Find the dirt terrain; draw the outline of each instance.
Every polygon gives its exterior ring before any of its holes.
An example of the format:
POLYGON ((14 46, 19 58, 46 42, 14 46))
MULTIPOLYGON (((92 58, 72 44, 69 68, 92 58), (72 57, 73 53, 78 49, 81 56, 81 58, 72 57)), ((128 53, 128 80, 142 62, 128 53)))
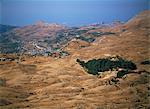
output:
MULTIPOLYGON (((70 44, 63 49, 71 54, 70 55, 62 58, 57 59, 50 57, 45 57, 35 56, 37 57, 22 56, 23 60, 18 62, 16 61, 8 62, 10 61, 0 62, 0 109, 149 109, 150 107, 149 103, 150 97, 150 85, 149 87, 150 79, 150 73, 149 65, 141 65, 141 62, 149 59, 149 27, 150 11, 145 11, 134 18, 119 28, 125 29, 116 35, 106 36, 100 37, 90 44, 82 42, 78 43, 74 41, 69 43, 70 44), (118 55, 122 57, 132 61, 136 64, 138 69, 133 73, 127 74, 122 78, 118 78, 119 82, 116 84, 112 82, 110 84, 110 79, 112 79, 112 74, 116 73, 115 71, 111 71, 103 72, 103 76, 97 76, 88 74, 76 61, 76 59, 81 59, 86 61, 92 59, 105 57, 110 56, 115 56, 118 55), (85 47, 79 47, 80 45, 83 46, 85 45, 85 47)), ((115 27, 112 31, 119 31, 115 27)))

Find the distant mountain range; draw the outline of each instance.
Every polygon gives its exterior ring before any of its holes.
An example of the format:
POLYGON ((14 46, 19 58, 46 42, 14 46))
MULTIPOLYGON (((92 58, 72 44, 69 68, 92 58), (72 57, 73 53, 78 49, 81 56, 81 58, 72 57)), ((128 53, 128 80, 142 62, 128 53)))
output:
POLYGON ((17 26, 4 25, 0 24, 0 33, 4 33, 11 30, 15 28, 17 28, 17 26))
POLYGON ((98 29, 108 28, 109 26, 104 25, 96 24, 80 27, 67 27, 63 25, 53 23, 53 24, 46 23, 41 21, 38 22, 32 25, 28 25, 23 27, 17 27, 19 28, 8 26, 6 25, 5 27, 3 24, 3 32, 2 30, 0 38, 1 36, 0 46, 1 44, 0 51, 2 53, 24 53, 33 55, 38 54, 43 55, 48 52, 54 52, 57 48, 57 50, 62 48, 62 44, 63 45, 70 41, 74 38, 82 40, 86 42, 90 42, 94 41, 94 38, 98 36, 109 34, 111 34, 111 32, 109 31, 103 32, 103 30, 99 32, 92 32, 92 30, 96 30, 95 31, 98 29))

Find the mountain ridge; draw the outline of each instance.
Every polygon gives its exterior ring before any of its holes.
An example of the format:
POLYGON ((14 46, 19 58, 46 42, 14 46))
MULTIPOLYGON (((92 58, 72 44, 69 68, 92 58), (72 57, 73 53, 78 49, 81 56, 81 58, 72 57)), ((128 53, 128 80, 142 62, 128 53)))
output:
MULTIPOLYGON (((150 107, 149 103, 150 99, 149 93, 150 91, 150 77, 150 73, 149 64, 141 64, 141 62, 148 62, 150 56, 149 51, 149 26, 147 26, 148 19, 139 15, 137 21, 137 18, 133 18, 132 20, 125 24, 120 25, 115 27, 110 27, 86 28, 88 27, 74 28, 70 29, 57 33, 57 41, 53 40, 55 45, 55 49, 52 54, 47 56, 39 55, 27 55, 23 53, 19 55, 20 54, 0 54, 0 109, 10 109, 14 108, 27 109, 136 109, 140 108, 147 109, 150 107), (105 63, 101 62, 102 65, 108 68, 106 59, 110 59, 114 63, 115 60, 121 59, 130 60, 127 62, 132 62, 136 65, 137 69, 135 70, 129 70, 118 68, 107 71, 102 72, 97 71, 99 75, 95 75, 89 74, 85 68, 80 66, 78 62, 85 63, 91 61, 95 64, 90 65, 90 63, 85 67, 92 66, 97 67, 102 66, 94 62, 99 59, 104 59, 105 63), (60 50, 64 51, 66 52, 60 52, 60 50)), ((28 50, 36 50, 35 46, 41 47, 45 44, 42 40, 33 41, 31 42, 23 45, 28 45, 30 46, 25 48, 28 50), (38 44, 37 41, 41 41, 38 44)), ((13 43, 16 41, 11 39, 7 36, 9 38, 2 44, 7 44, 7 40, 10 40, 9 42, 13 43)), ((143 16, 148 16, 146 12, 143 16)), ((120 62, 119 67, 123 61, 120 62)))

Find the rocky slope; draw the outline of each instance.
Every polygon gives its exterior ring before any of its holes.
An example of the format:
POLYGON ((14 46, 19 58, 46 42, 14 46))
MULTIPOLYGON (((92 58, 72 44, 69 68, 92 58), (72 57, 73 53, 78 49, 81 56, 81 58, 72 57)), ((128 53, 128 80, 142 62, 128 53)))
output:
MULTIPOLYGON (((150 81, 150 73, 149 65, 140 65, 141 61, 148 60, 149 58, 149 26, 144 22, 149 22, 149 16, 150 10, 140 14, 128 22, 119 27, 122 29, 110 28, 113 32, 117 31, 117 34, 105 35, 95 38, 95 41, 89 44, 78 40, 72 40, 66 45, 61 49, 63 49, 70 53, 70 55, 63 58, 57 59, 50 57, 43 57, 39 56, 35 57, 23 56, 19 57, 21 61, 6 61, 0 62, 0 108, 3 109, 140 109, 138 108, 146 109, 150 108, 149 102, 150 98, 150 89, 149 85, 150 81), (87 61, 96 58, 96 59, 109 56, 113 56, 118 55, 129 60, 132 60, 137 66, 137 70, 124 76, 123 78, 119 78, 117 83, 111 81, 116 71, 107 71, 98 76, 91 75, 86 72, 76 61, 76 59, 79 59, 87 61), (141 25, 136 27, 136 24, 141 25), (135 22, 138 18, 139 20, 135 22)), ((100 29, 96 29, 95 32, 100 32, 100 29)), ((1 57, 5 57, 2 54, 1 57)))

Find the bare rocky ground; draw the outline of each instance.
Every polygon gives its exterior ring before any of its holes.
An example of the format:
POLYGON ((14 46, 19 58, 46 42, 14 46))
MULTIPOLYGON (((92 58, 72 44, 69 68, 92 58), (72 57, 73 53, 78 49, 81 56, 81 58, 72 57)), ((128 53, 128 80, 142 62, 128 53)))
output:
POLYGON ((49 57, 25 57, 24 61, 20 62, 0 62, 0 109, 149 109, 150 107, 149 103, 150 97, 150 72, 149 65, 141 65, 140 63, 144 60, 149 59, 149 26, 144 22, 149 22, 149 11, 147 11, 138 16, 134 19, 130 21, 123 27, 126 31, 114 36, 104 37, 99 38, 88 46, 84 48, 78 48, 71 46, 67 46, 64 49, 70 53, 70 55, 60 59, 56 59, 49 57), (131 60, 137 65, 138 69, 137 73, 131 73, 126 75, 122 78, 120 78, 118 83, 110 82, 112 75, 116 71, 108 72, 104 72, 103 76, 96 76, 88 74, 76 61, 77 58, 84 60, 88 60, 96 58, 100 58, 113 55, 118 55, 129 60, 131 60), (139 74, 138 71, 142 71, 139 74))

